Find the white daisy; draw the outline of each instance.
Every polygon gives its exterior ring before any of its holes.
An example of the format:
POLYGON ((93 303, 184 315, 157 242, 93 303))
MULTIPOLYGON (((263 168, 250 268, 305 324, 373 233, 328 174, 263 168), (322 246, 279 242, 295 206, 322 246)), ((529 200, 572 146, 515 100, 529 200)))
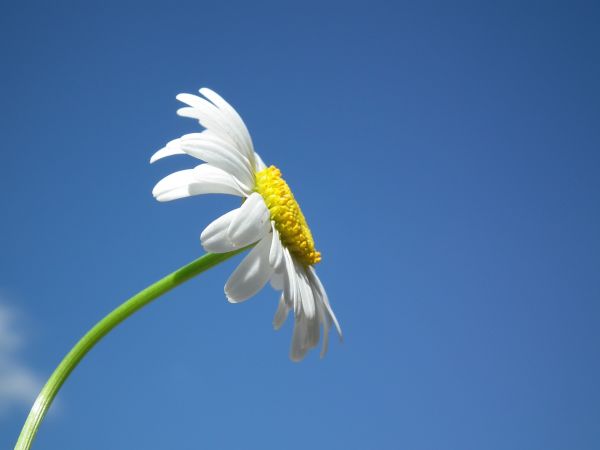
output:
POLYGON ((314 241, 303 214, 290 189, 275 166, 267 167, 254 149, 250 135, 242 119, 232 106, 210 89, 203 88, 199 91, 205 98, 189 94, 178 94, 177 99, 189 106, 178 109, 178 115, 196 119, 206 129, 199 133, 187 134, 170 142, 152 156, 151 162, 176 154, 187 154, 206 162, 194 168, 173 173, 160 181, 152 191, 157 201, 167 201, 202 194, 215 193, 236 195, 244 199, 240 207, 223 215, 208 225, 201 235, 201 244, 207 252, 224 253, 255 244, 225 284, 225 294, 231 303, 241 302, 253 296, 269 282, 274 289, 282 292, 273 322, 275 329, 280 329, 289 312, 293 310, 295 321, 290 356, 293 361, 300 361, 309 350, 319 343, 321 325, 324 333, 321 357, 327 352, 329 328, 334 324, 341 339, 341 330, 329 303, 327 295, 313 266, 321 260, 321 255, 315 248, 314 241))

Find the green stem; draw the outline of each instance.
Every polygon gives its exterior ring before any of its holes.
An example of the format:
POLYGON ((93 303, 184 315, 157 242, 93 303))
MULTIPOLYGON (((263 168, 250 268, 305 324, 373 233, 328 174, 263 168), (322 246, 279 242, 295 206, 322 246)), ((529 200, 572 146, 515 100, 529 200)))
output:
POLYGON ((134 313, 158 297, 206 270, 245 250, 245 248, 231 252, 220 254, 207 254, 170 274, 133 296, 111 312, 86 333, 64 358, 55 370, 39 394, 27 418, 15 447, 15 450, 29 450, 40 425, 58 391, 70 374, 78 364, 93 347, 97 343, 115 327, 134 313))

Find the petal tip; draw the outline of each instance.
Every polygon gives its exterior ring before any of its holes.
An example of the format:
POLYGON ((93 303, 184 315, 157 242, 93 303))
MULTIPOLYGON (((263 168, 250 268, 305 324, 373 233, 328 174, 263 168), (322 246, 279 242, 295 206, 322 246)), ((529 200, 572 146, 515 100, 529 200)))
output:
POLYGON ((226 291, 225 292, 225 296, 228 302, 234 304, 240 303, 246 299, 235 298, 230 295, 231 294, 226 291))
POLYGON ((164 196, 158 195, 154 195, 155 200, 159 202, 163 203, 168 201, 164 196))
POLYGON ((244 298, 244 297, 232 293, 232 290, 228 284, 226 284, 224 288, 224 293, 228 302, 233 304, 240 303, 248 299, 249 297, 244 298))

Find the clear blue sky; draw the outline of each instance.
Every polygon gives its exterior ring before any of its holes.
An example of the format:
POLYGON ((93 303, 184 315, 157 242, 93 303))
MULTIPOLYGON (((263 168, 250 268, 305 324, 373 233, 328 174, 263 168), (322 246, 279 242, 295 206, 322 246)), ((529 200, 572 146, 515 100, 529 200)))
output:
MULTIPOLYGON (((277 333, 270 326, 278 297, 270 288, 244 304, 232 305, 225 300, 222 287, 238 261, 231 261, 167 295, 128 321, 95 349, 67 382, 36 443, 37 449, 407 449, 414 450, 597 449, 600 445, 600 83, 600 12, 593 2, 366 2, 362 3, 206 2, 161 3, 5 2, 0 11, 0 83, 2 144, 0 170, 0 302, 18 312, 23 345, 14 358, 39 378, 45 378, 84 330, 130 295, 202 253, 198 235, 210 221, 236 205, 237 199, 223 196, 198 197, 160 205, 150 196, 153 185, 164 175, 194 163, 183 156, 148 165, 150 155, 170 139, 199 129, 194 121, 177 117, 175 95, 207 86, 217 90, 241 112, 264 160, 280 167, 302 205, 324 258, 318 268, 346 336, 343 344, 333 341, 326 360, 313 353, 300 365, 289 361, 290 323, 277 333)), ((28 407, 21 401, 0 417, 0 448, 12 448, 28 407)))

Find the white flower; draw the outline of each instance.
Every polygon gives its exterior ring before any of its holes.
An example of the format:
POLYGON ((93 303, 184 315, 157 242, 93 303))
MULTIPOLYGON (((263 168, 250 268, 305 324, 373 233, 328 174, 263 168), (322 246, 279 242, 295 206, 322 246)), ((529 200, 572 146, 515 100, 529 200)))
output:
POLYGON ((321 258, 300 208, 279 170, 273 166, 267 167, 254 149, 250 135, 242 119, 232 106, 210 89, 203 88, 199 91, 205 98, 189 94, 178 94, 177 99, 189 106, 177 110, 179 115, 196 119, 206 129, 199 133, 188 134, 170 142, 152 156, 151 162, 176 154, 187 154, 206 162, 194 168, 173 173, 160 181, 152 191, 157 201, 167 201, 195 195, 213 193, 236 195, 243 198, 242 206, 225 214, 208 225, 201 235, 201 244, 207 252, 224 253, 255 244, 225 284, 225 294, 230 302, 237 303, 252 297, 269 282, 274 289, 282 292, 273 322, 275 329, 280 329, 289 312, 293 310, 295 321, 290 356, 293 361, 300 361, 309 350, 319 343, 321 326, 324 334, 321 358, 327 352, 329 328, 334 324, 341 339, 341 330, 329 303, 327 295, 313 267, 321 258))

